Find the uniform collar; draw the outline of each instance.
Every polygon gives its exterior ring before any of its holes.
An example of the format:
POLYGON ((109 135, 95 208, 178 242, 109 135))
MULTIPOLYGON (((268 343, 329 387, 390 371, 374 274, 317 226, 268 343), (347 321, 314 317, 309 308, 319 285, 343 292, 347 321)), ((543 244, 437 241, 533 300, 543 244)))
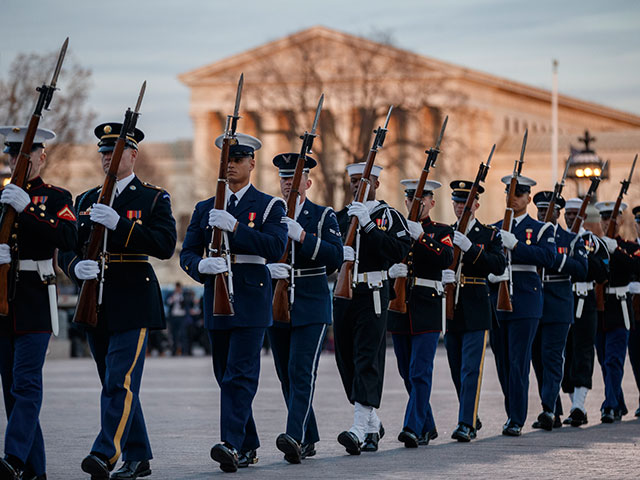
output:
POLYGON ((252 185, 250 182, 248 184, 240 189, 236 192, 232 192, 228 186, 227 184, 226 189, 226 193, 225 204, 227 204, 231 195, 235 193, 236 199, 237 197, 236 205, 239 203, 243 196, 249 189, 252 185))
POLYGON ((524 219, 528 216, 528 213, 525 213, 519 216, 514 218, 515 223, 515 227, 516 226, 524 219))
POLYGON ((303 209, 304 205, 306 202, 306 197, 305 200, 296 204, 295 211, 294 220, 297 220, 299 216, 303 209))
POLYGON ((44 183, 41 177, 39 176, 33 179, 26 182, 25 187, 26 190, 37 188, 43 185, 44 183))
POLYGON ((116 185, 116 195, 120 195, 125 189, 133 179, 135 177, 135 173, 133 173, 128 176, 119 180, 117 180, 116 185))

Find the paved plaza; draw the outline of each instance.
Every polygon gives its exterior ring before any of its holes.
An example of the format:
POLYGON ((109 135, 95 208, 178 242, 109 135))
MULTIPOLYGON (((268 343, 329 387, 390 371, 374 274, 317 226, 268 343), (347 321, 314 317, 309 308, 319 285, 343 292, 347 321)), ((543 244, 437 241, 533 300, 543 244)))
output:
MULTIPOLYGON (((345 398, 333 355, 327 352, 321 357, 314 405, 322 439, 317 446, 317 455, 298 465, 288 465, 274 445, 276 436, 284 430, 286 412, 270 353, 263 356, 260 386, 254 404, 254 414, 262 443, 259 463, 237 473, 236 477, 268 479, 461 478, 638 478, 640 466, 640 421, 633 416, 638 396, 629 364, 625 373, 624 388, 630 413, 621 423, 602 425, 599 421, 599 406, 603 396, 602 378, 598 366, 594 378, 595 387, 586 400, 590 424, 581 428, 564 427, 553 432, 533 431, 530 427, 540 409, 535 378, 531 379, 529 414, 523 436, 516 439, 500 435, 505 416, 493 356, 488 348, 479 413, 483 426, 476 441, 466 445, 451 440, 450 435, 457 422, 457 404, 444 349, 441 344, 436 359, 432 401, 439 437, 428 446, 407 450, 395 439, 401 428, 407 395, 397 371, 393 351, 388 349, 384 393, 380 415, 387 433, 381 442, 379 452, 349 457, 336 440, 337 434, 352 424, 352 408, 345 398)), ((213 379, 210 359, 206 357, 147 358, 141 396, 154 454, 152 480, 195 480, 215 478, 225 475, 209 457, 210 446, 219 441, 219 391, 213 379)), ((45 363, 44 401, 41 418, 47 449, 49 480, 87 479, 78 466, 88 452, 99 427, 99 382, 92 359, 52 359, 45 363)), ((568 396, 563 395, 565 408, 569 406, 568 396)), ((5 423, 3 415, 0 426, 4 431, 5 423)))

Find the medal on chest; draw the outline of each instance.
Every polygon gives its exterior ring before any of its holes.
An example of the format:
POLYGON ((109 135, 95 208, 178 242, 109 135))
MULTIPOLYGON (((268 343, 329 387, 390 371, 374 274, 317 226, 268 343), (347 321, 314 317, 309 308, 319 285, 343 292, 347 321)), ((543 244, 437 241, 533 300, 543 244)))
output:
POLYGON ((254 228, 255 226, 254 219, 255 221, 256 216, 256 212, 250 212, 248 216, 249 221, 248 225, 250 228, 254 228))
POLYGON ((525 235, 526 239, 525 242, 527 245, 531 245, 532 243, 532 241, 533 229, 526 229, 525 231, 525 235))
POLYGON ((46 201, 48 197, 49 196, 32 196, 31 199, 32 203, 36 205, 39 205, 41 209, 44 209, 44 204, 46 201))
POLYGON ((383 217, 381 218, 376 219, 376 223, 379 229, 385 231, 387 230, 387 226, 388 222, 387 218, 383 217))
POLYGON ((564 254, 568 253, 568 247, 557 247, 557 252, 560 254, 564 254))
POLYGON ((141 221, 142 211, 140 210, 127 210, 126 215, 126 217, 130 220, 135 220, 137 224, 141 224, 143 222, 141 221))

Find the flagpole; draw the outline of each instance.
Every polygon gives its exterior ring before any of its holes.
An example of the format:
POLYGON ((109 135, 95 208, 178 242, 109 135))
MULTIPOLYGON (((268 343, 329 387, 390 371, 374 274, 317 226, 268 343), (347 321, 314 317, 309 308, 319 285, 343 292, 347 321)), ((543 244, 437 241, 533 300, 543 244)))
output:
POLYGON ((552 127, 551 144, 551 185, 554 185, 558 177, 558 61, 553 58, 552 83, 552 91, 551 106, 552 114, 551 123, 552 127))

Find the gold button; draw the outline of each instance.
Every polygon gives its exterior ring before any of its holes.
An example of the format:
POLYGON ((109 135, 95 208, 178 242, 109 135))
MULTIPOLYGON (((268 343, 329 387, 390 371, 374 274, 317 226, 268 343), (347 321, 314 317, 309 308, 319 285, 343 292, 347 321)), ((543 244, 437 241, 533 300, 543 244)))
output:
POLYGON ((148 282, 151 280, 149 279, 151 278, 147 277, 144 279, 148 282))
POLYGON ((189 269, 189 267, 187 266, 185 266, 185 270, 188 271, 189 269))
POLYGON ((26 189, 30 189, 31 188, 31 184, 29 183, 27 183, 26 188, 26 189))
POLYGON ((29 210, 33 212, 35 210, 34 207, 30 207, 29 210))
POLYGON ((44 217, 45 215, 44 211, 43 213, 42 211, 40 214, 41 217, 44 217))
POLYGON ((411 250, 409 253, 409 256, 412 256, 413 254, 413 253, 411 250))
POLYGON ((262 287, 264 285, 261 281, 260 286, 262 287))
POLYGON ((54 221, 53 219, 48 220, 51 222, 49 223, 52 223, 53 225, 54 221))

